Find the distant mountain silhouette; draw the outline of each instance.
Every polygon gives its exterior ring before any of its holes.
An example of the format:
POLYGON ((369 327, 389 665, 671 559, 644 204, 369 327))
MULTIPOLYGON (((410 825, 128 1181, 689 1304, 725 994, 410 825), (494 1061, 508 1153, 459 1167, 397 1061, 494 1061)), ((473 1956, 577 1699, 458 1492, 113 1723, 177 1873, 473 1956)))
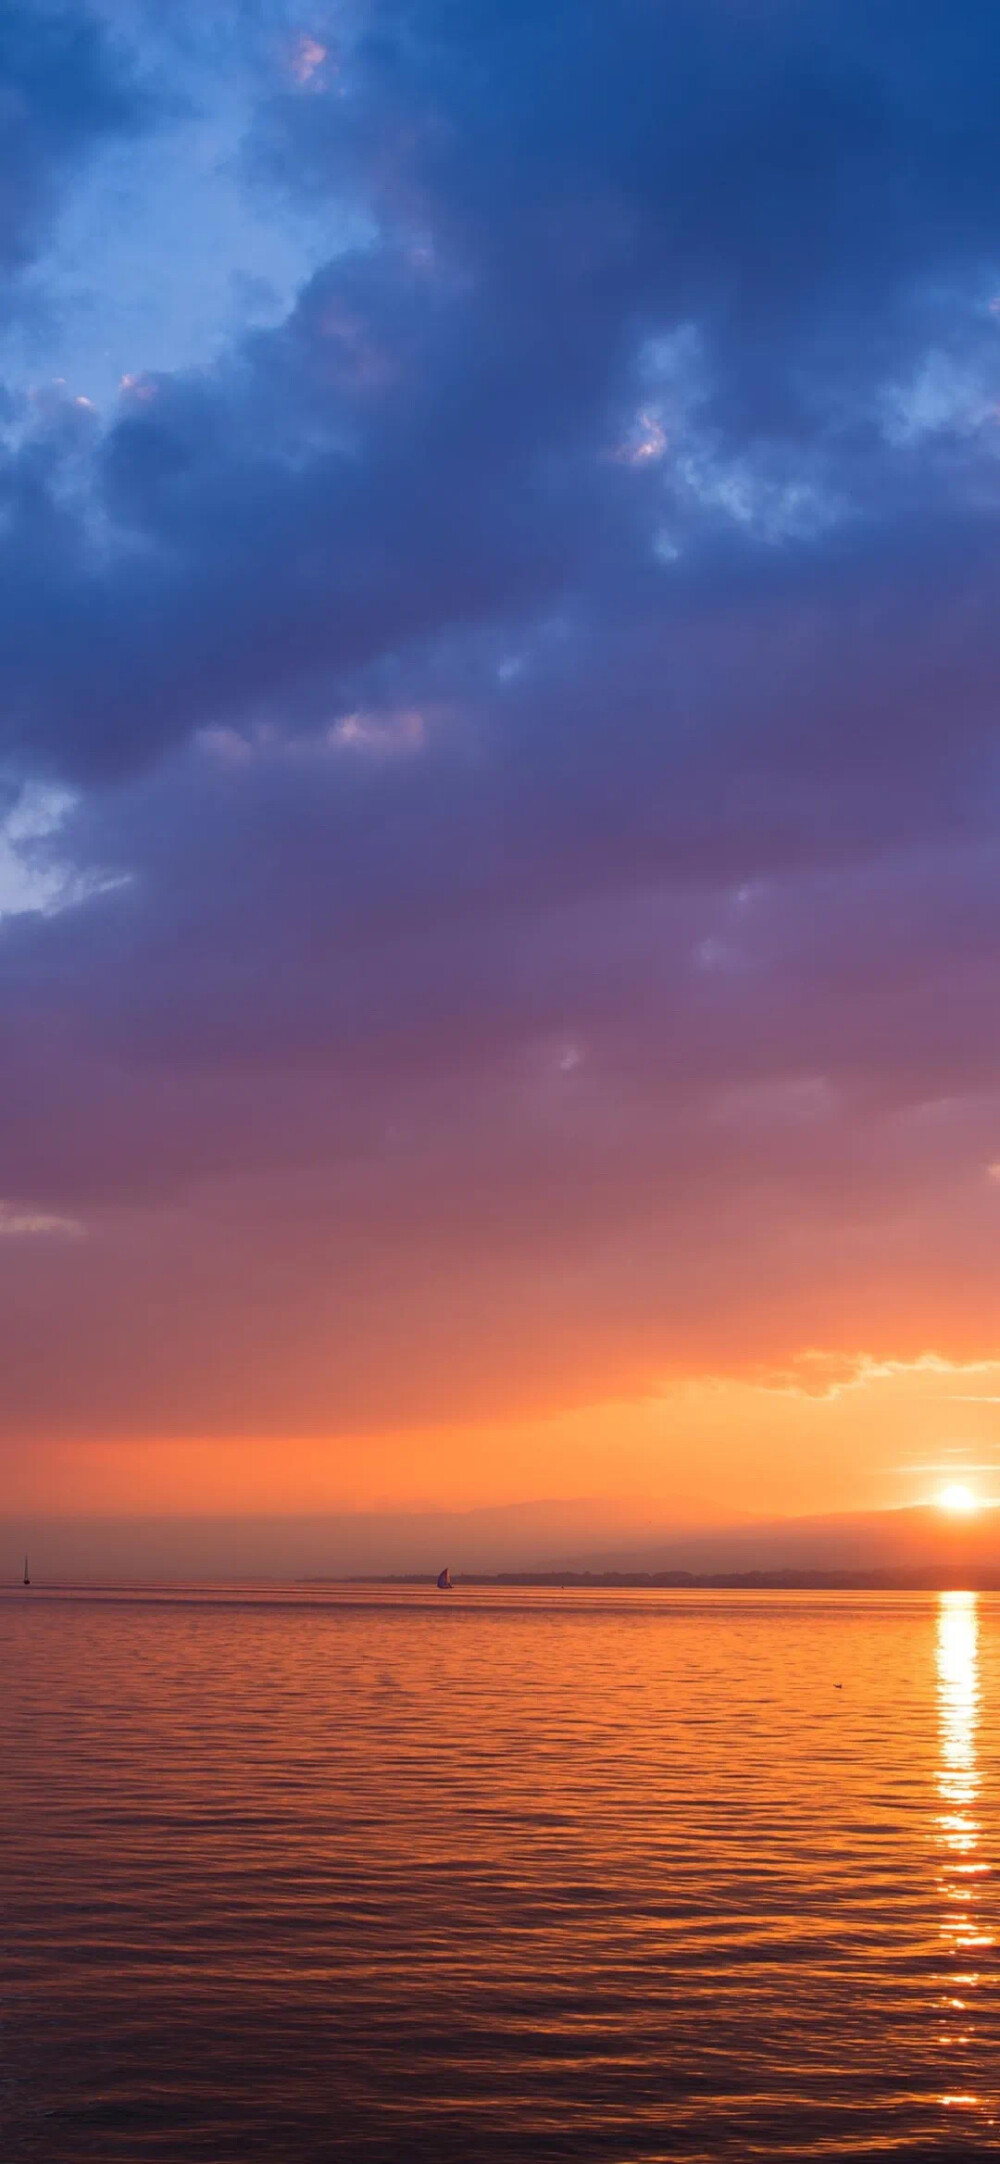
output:
POLYGON ((789 1570, 830 1572, 849 1571, 953 1570, 958 1565, 1000 1575, 1000 1509, 987 1506, 967 1518, 950 1516, 932 1504, 880 1511, 768 1521, 680 1534, 668 1540, 596 1550, 587 1555, 559 1559, 575 1570, 653 1573, 675 1570, 703 1573, 789 1570))
POLYGON ((142 1581, 228 1579, 312 1580, 403 1575, 435 1576, 447 1554, 453 1575, 686 1572, 691 1573, 937 1571, 957 1582, 974 1571, 1000 1579, 1000 1509, 984 1509, 970 1519, 948 1519, 934 1506, 701 1527, 672 1528, 664 1505, 641 1500, 616 1503, 593 1499, 571 1502, 556 1500, 454 1512, 370 1512, 319 1516, 156 1518, 8 1518, 0 1523, 14 1577, 27 1545, 40 1584, 62 1579, 142 1581))

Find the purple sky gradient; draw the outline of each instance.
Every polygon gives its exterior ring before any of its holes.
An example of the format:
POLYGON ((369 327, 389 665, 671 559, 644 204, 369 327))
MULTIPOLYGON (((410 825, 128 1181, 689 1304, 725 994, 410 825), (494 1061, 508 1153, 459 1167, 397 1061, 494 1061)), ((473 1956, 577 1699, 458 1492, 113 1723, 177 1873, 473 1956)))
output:
MULTIPOLYGON (((359 1437, 412 1433, 420 1495, 446 1507, 468 1438, 491 1434, 481 1500, 518 1499, 531 1424, 791 1367, 805 1355, 988 1363, 998 1356, 1000 1029, 997 684, 1000 649, 1000 26, 994 7, 894 0, 595 2, 396 0, 116 8, 17 2, 0 28, 3 321, 0 357, 0 1432, 17 1494, 62 1445, 212 1440, 303 1437, 326 1458, 329 1508, 354 1494, 359 1437)), ((741 1450, 741 1507, 776 1508, 782 1478, 754 1424, 711 1449, 692 1423, 684 1509, 720 1512, 741 1450)), ((616 1493, 614 1414, 601 1464, 540 1456, 534 1495, 616 1493)), ((823 1509, 868 1502, 860 1440, 802 1491, 823 1509)), ((671 1458, 642 1476, 668 1509, 685 1448, 682 1415, 671 1458)), ((383 1499, 413 1499, 394 1457, 383 1499)))

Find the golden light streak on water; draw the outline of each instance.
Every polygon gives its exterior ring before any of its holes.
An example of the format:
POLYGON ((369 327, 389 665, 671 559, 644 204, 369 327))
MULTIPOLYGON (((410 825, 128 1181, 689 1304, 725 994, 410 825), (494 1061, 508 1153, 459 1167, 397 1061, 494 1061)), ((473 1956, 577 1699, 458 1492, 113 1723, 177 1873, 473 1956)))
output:
MULTIPOLYGON (((978 1808, 981 1782, 978 1758, 978 1741, 981 1713, 978 1599, 974 1592, 956 1591, 941 1594, 937 1626, 936 1661, 939 1736, 938 1795, 942 1806, 937 1822, 940 1862, 938 1885, 943 1901, 941 1936, 949 1959, 960 1960, 971 1951, 982 1952, 994 1946, 993 1934, 984 1928, 979 1901, 991 1866, 978 1855, 983 1831, 978 1808)), ((961 2031, 941 2033, 938 2043, 950 2053, 949 2084, 974 2042, 975 1999, 946 1996, 942 2003, 947 2010, 959 2010, 968 2018, 961 2031)), ((993 2100, 959 2086, 949 2086, 941 2095, 942 2107, 981 2110, 988 2126, 994 2125, 993 2100)), ((980 1976, 953 1970, 946 1979, 946 1989, 976 1990, 980 1976)))

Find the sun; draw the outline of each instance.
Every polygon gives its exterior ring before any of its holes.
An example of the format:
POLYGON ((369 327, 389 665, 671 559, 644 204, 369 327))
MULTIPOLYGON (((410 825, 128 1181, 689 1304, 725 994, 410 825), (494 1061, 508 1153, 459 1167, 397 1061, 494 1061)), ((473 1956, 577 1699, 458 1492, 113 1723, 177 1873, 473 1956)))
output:
POLYGON ((964 1484, 954 1483, 947 1485, 939 1491, 936 1500, 939 1507, 950 1514, 959 1515, 968 1515, 975 1512, 979 1507, 979 1501, 974 1491, 964 1484))

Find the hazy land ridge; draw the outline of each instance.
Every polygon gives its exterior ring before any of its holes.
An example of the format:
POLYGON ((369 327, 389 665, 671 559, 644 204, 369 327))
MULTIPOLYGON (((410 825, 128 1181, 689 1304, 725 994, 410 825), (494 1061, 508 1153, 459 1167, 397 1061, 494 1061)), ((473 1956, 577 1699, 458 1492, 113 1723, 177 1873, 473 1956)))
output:
POLYGON ((596 1500, 568 1503, 557 1501, 457 1512, 368 1512, 309 1517, 131 1517, 74 1519, 40 1514, 0 1520, 0 1552, 9 1558, 2 1577, 18 1575, 27 1548, 36 1583, 73 1579, 325 1581, 354 1578, 431 1578, 446 1563, 456 1578, 633 1582, 774 1579, 803 1581, 883 1578, 885 1582, 940 1583, 1000 1583, 1000 1510, 987 1506, 968 1519, 949 1519, 933 1505, 832 1516, 678 1527, 649 1512, 596 1500))

